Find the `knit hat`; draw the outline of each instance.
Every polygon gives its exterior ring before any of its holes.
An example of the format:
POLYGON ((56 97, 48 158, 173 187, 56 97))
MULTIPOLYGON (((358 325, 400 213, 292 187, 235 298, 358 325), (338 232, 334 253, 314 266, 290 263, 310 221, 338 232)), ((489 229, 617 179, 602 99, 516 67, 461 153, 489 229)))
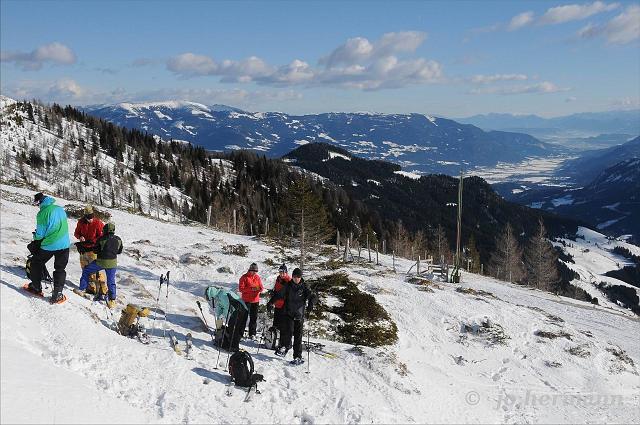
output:
POLYGON ((286 264, 283 263, 279 268, 279 272, 282 272, 287 273, 288 270, 286 264))
POLYGON ((104 229, 104 233, 115 233, 116 226, 115 223, 111 222, 109 222, 105 224, 104 229))
POLYGON ((44 200, 45 196, 42 192, 39 192, 34 195, 33 205, 40 205, 43 200, 44 200))
POLYGON ((258 271, 258 265, 255 263, 251 263, 250 268, 249 266, 249 271, 259 272, 258 271))
POLYGON ((302 277, 302 272, 300 268, 295 268, 292 273, 292 277, 302 277))
POLYGON ((87 215, 95 213, 91 205, 88 205, 84 207, 84 214, 87 215))

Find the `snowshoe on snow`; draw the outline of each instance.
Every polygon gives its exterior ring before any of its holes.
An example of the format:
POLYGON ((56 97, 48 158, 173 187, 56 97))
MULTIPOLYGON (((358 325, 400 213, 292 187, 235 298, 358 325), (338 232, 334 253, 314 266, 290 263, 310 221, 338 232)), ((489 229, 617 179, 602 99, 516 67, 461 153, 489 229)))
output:
POLYGON ((26 283, 28 284, 23 285, 22 289, 31 294, 35 296, 42 297, 40 298, 44 297, 42 290, 39 290, 39 291, 33 288, 30 284, 31 283, 26 283))
POLYGON ((81 290, 76 288, 77 289, 73 289, 73 292, 78 295, 86 299, 90 300, 94 300, 94 295, 92 294, 90 294, 86 291, 81 290))
POLYGON ((302 357, 297 357, 290 361, 289 364, 294 365, 300 365, 304 363, 305 362, 303 358, 302 360, 302 357))
POLYGON ((337 354, 327 351, 324 344, 314 342, 310 342, 304 341, 303 344, 306 351, 310 351, 327 358, 336 358, 340 357, 337 354))
POLYGON ((55 292, 51 295, 50 299, 50 303, 53 304, 60 304, 64 303, 67 299, 65 295, 60 292, 55 292))
POLYGON ((283 347, 278 347, 275 352, 275 355, 285 358, 289 350, 287 348, 283 347))

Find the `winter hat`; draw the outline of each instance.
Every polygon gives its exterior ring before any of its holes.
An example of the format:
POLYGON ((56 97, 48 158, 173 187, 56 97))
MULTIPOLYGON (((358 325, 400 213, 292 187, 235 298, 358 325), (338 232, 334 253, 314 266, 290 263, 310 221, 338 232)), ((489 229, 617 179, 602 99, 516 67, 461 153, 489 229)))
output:
POLYGON ((95 213, 91 205, 86 205, 84 209, 84 214, 87 215, 95 213))
POLYGON ((251 263, 250 268, 249 266, 249 271, 259 272, 258 271, 258 267, 256 263, 251 263))
POLYGON ((46 196, 42 193, 40 192, 34 195, 33 205, 40 205, 44 199, 45 197, 46 196))
POLYGON ((115 229, 116 229, 115 223, 111 222, 109 222, 105 224, 104 229, 104 233, 115 233, 115 229))
POLYGON ((302 277, 302 272, 300 268, 295 268, 292 273, 292 277, 302 277))
POLYGON ((287 273, 288 270, 286 264, 283 263, 279 268, 279 272, 282 272, 287 273))

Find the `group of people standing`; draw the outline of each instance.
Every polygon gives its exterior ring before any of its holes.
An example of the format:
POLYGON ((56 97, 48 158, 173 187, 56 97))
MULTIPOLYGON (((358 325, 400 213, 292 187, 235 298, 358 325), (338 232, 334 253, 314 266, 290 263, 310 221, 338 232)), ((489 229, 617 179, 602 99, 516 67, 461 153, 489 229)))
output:
MULTIPOLYGON (((82 296, 92 294, 97 298, 104 298, 109 308, 114 308, 116 304, 116 284, 117 256, 122 252, 123 246, 122 240, 115 233, 115 224, 111 222, 105 223, 96 216, 92 207, 88 204, 83 211, 83 217, 78 221, 74 232, 82 273, 78 288, 73 291, 82 296)), ((51 304, 60 304, 66 300, 63 290, 66 279, 66 269, 69 259, 70 240, 67 215, 63 208, 55 204, 55 199, 42 193, 34 195, 33 204, 39 206, 36 229, 33 233, 33 239, 27 246, 31 253, 30 280, 23 288, 33 294, 43 297, 42 286, 43 272, 48 261, 54 257, 53 290, 50 300, 51 304)), ((302 363, 302 348, 304 319, 317 303, 317 295, 308 288, 303 278, 301 269, 295 268, 290 277, 285 264, 281 264, 271 296, 267 304, 267 310, 274 313, 273 327, 277 329, 280 337, 275 354, 284 357, 293 346, 294 363, 302 363)), ((246 273, 240 278, 239 287, 241 298, 248 308, 248 314, 243 317, 240 329, 244 330, 249 319, 249 337, 255 340, 257 333, 257 321, 260 296, 264 289, 256 263, 252 263, 246 273)))
MULTIPOLYGON (((115 224, 111 222, 105 223, 95 216, 93 208, 88 204, 84 209, 82 218, 78 221, 73 235, 79 241, 76 246, 80 255, 80 265, 83 270, 78 289, 73 290, 80 295, 93 294, 99 297, 106 297, 108 308, 114 308, 116 304, 116 283, 117 255, 122 252, 122 241, 115 233, 115 224)), ((29 283, 24 286, 24 290, 43 297, 42 286, 43 273, 47 262, 54 257, 53 290, 50 300, 51 304, 60 304, 66 300, 63 290, 66 279, 66 268, 69 258, 70 240, 67 215, 64 208, 55 204, 55 198, 37 192, 33 199, 33 205, 40 206, 36 219, 36 229, 33 233, 33 239, 27 246, 31 254, 30 264, 29 283)))
MULTIPOLYGON (((267 304, 267 310, 274 313, 273 325, 278 331, 280 338, 275 354, 282 357, 286 356, 289 350, 293 347, 294 364, 303 364, 302 351, 304 320, 312 310, 318 299, 316 294, 307 286, 303 278, 301 269, 295 268, 289 277, 287 265, 281 264, 272 292, 272 294, 267 304)), ((249 338, 255 339, 257 332, 257 320, 260 295, 264 290, 262 282, 258 274, 258 267, 256 263, 252 263, 246 273, 239 280, 239 292, 248 309, 249 331, 249 338)), ((243 332, 246 325, 246 316, 244 322, 240 325, 243 332)))

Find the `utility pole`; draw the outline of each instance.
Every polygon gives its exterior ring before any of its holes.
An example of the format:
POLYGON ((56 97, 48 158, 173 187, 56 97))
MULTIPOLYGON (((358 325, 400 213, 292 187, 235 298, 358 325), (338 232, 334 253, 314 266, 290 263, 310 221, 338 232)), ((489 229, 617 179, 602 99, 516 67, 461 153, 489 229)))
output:
POLYGON ((457 226, 457 230, 456 253, 455 267, 460 267, 460 250, 461 228, 461 221, 462 203, 463 181, 464 175, 461 169, 459 184, 458 193, 458 205, 457 226))

